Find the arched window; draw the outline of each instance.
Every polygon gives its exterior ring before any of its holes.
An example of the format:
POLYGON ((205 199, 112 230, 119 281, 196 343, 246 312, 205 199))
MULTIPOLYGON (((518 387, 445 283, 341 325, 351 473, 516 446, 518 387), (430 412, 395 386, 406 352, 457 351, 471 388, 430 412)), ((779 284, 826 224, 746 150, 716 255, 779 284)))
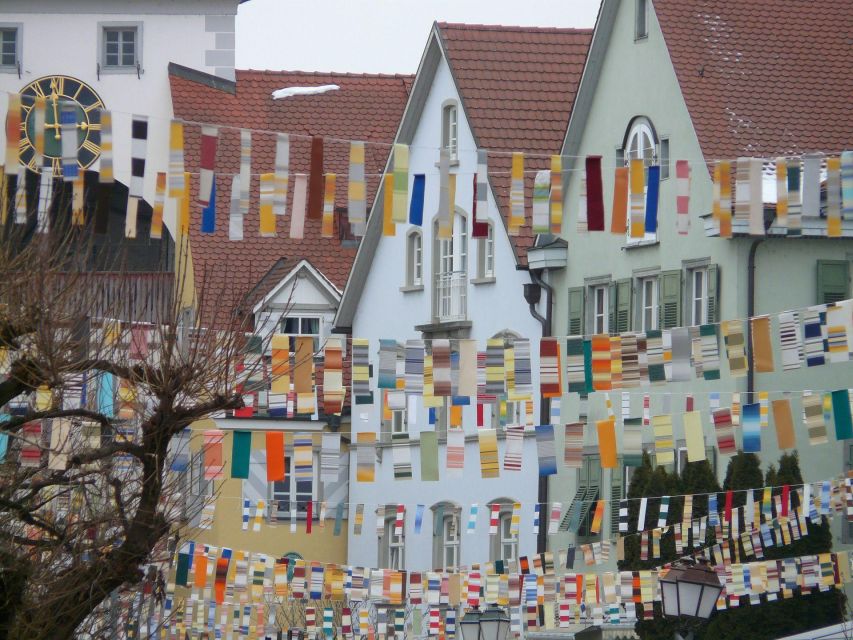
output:
POLYGON ((447 100, 442 107, 442 139, 441 143, 442 149, 447 150, 451 161, 456 161, 458 158, 458 107, 456 101, 452 100, 447 100))
POLYGON ((406 275, 406 286, 411 287, 421 287, 423 284, 423 259, 422 234, 419 229, 411 229, 407 236, 406 275))
POLYGON ((637 116, 630 122, 625 138, 623 147, 626 165, 632 159, 642 159, 646 167, 657 162, 657 151, 658 139, 653 124, 646 116, 637 116))
POLYGON ((495 250, 494 227, 493 223, 488 222, 488 232, 486 238, 477 238, 478 252, 477 277, 481 279, 495 278, 495 250))
POLYGON ((433 298, 434 320, 440 321, 467 320, 467 279, 468 257, 468 231, 466 214, 457 207, 454 215, 452 232, 450 238, 439 238, 439 217, 434 218, 433 229, 433 298))
POLYGON ((460 534, 460 520, 461 508, 456 504, 449 502, 441 502, 432 507, 434 524, 433 533, 433 569, 444 570, 460 566, 461 539, 460 534))
POLYGON ((489 503, 490 508, 493 504, 500 504, 498 530, 497 535, 491 536, 489 558, 491 562, 500 561, 508 562, 518 560, 518 536, 512 524, 512 513, 515 500, 508 498, 499 498, 489 503))

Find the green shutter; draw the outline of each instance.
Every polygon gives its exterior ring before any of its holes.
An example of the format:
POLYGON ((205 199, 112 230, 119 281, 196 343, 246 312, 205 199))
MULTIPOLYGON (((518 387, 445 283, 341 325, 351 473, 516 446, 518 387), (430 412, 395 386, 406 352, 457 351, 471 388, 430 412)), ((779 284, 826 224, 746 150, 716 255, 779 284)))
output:
POLYGON ((632 279, 623 279, 616 282, 616 320, 613 329, 613 333, 620 333, 630 331, 632 298, 632 279))
POLYGON ((681 277, 682 275, 680 270, 669 271, 661 272, 660 277, 659 304, 659 325, 661 329, 667 329, 677 327, 681 324, 681 310, 682 294, 681 277))
POLYGON ((849 288, 849 261, 843 260, 817 260, 817 278, 818 304, 827 304, 847 299, 849 288))
POLYGON ((568 290, 568 335, 583 335, 584 329, 583 315, 584 313, 584 295, 585 291, 584 287, 575 287, 568 290))
POLYGON ((608 333, 612 334, 616 332, 616 310, 617 288, 616 283, 611 281, 607 286, 608 296, 608 333))
POLYGON ((708 291, 707 314, 707 319, 708 323, 714 323, 719 321, 719 300, 718 296, 719 286, 719 269, 716 264, 712 264, 707 267, 707 283, 708 291))
POLYGON ((620 502, 623 498, 623 463, 621 457, 617 459, 617 467, 611 470, 611 492, 609 504, 610 510, 610 537, 612 538, 618 534, 619 530, 619 512, 620 502))

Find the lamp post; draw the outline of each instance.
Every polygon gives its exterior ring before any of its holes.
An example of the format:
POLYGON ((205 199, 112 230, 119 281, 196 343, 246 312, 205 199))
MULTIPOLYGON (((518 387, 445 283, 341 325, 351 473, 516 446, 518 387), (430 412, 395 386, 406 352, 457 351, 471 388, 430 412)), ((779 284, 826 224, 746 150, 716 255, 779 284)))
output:
POLYGON ((463 640, 505 640, 508 634, 510 621, 504 610, 494 605, 489 605, 482 613, 477 606, 465 613, 460 623, 463 640))
MULTIPOLYGON (((718 597, 723 588, 716 574, 706 561, 702 560, 697 563, 684 561, 673 565, 667 574, 660 579, 662 594, 663 615, 681 619, 706 620, 711 616, 718 597)), ((680 634, 686 640, 693 637, 692 631, 687 630, 687 635, 680 634)))

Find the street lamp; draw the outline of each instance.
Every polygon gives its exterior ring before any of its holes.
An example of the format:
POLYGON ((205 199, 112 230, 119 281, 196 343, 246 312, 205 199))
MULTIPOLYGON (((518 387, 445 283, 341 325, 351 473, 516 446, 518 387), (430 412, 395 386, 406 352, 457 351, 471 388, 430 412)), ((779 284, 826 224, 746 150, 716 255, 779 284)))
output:
POLYGON ((478 607, 474 607, 465 614, 460 623, 463 640, 505 640, 508 633, 510 621, 503 609, 490 604, 485 611, 481 612, 478 607))
POLYGON ((708 619, 711 615, 719 595, 723 588, 716 574, 703 559, 697 563, 685 561, 674 565, 664 577, 660 578, 662 593, 662 603, 664 615, 672 617, 684 617, 702 620, 708 619))

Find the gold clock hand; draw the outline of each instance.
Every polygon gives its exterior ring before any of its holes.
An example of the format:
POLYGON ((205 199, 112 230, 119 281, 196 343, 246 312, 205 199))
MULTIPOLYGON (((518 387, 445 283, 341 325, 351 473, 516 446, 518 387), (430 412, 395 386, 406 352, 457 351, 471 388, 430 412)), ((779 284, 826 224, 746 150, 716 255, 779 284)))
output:
POLYGON ((53 100, 53 107, 54 123, 52 127, 55 131, 55 139, 60 140, 60 126, 58 112, 58 97, 56 79, 54 78, 50 82, 51 94, 49 97, 53 100))

